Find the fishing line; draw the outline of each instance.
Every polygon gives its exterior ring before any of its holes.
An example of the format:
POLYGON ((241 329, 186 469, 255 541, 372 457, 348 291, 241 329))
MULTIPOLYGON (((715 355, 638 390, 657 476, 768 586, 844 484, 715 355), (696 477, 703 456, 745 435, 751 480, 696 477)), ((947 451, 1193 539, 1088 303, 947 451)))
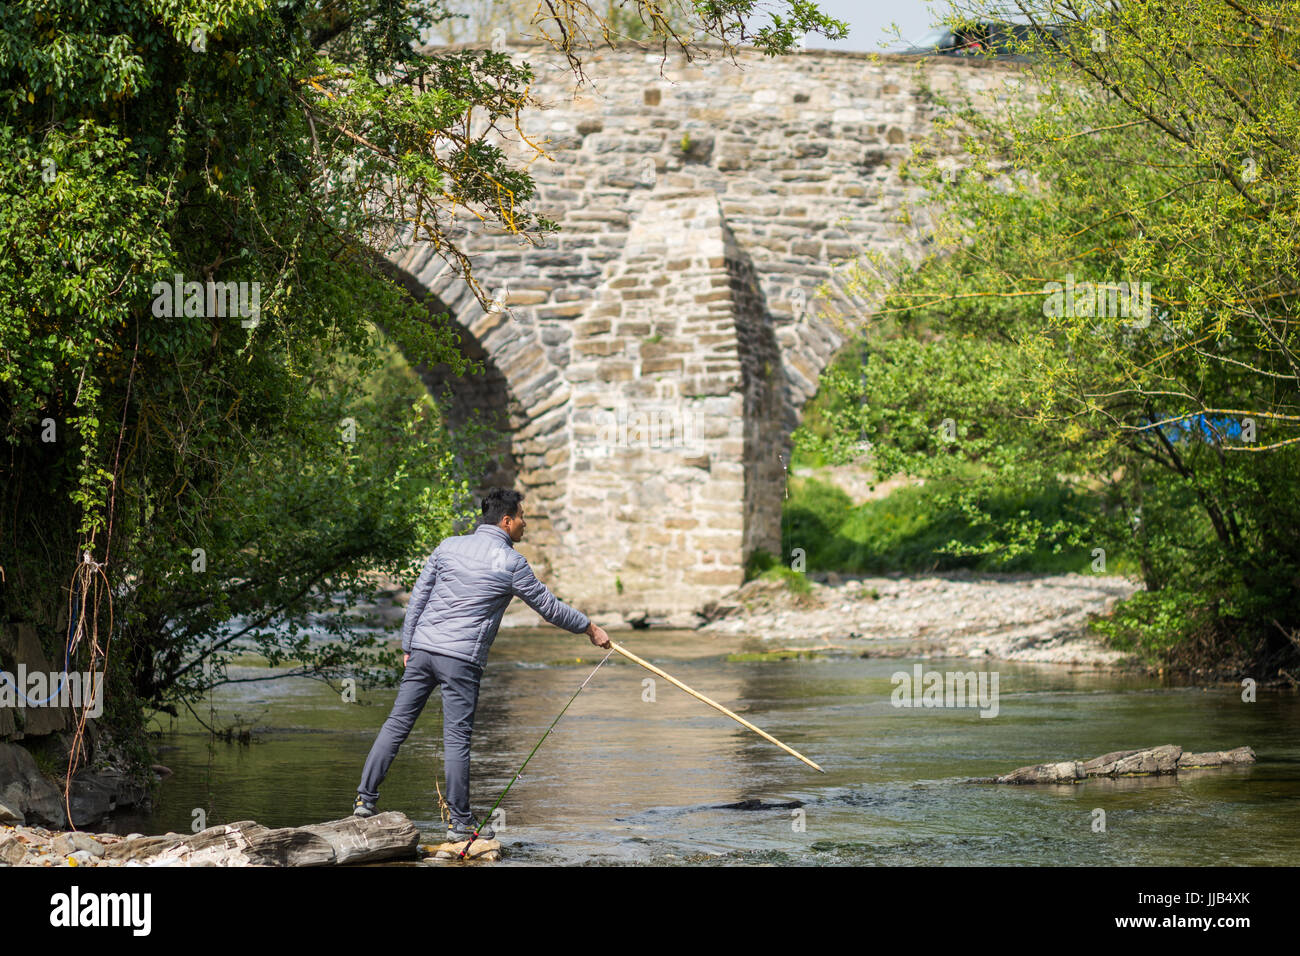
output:
POLYGON ((459 854, 460 859, 464 859, 471 845, 477 838, 482 827, 492 815, 534 755, 561 718, 579 694, 587 685, 607 659, 615 652, 613 646, 573 694, 532 750, 510 782, 502 792, 493 806, 474 830, 471 838, 459 854))

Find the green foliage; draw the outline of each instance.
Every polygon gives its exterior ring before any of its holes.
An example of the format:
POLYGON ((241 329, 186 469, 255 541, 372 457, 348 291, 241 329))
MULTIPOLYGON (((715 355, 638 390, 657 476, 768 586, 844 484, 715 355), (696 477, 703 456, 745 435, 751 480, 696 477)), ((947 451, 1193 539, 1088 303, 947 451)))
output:
MULTIPOLYGON (((796 546, 806 551, 806 570, 874 574, 898 571, 919 573, 964 568, 980 571, 1030 571, 1044 573, 1092 573, 1095 557, 1082 532, 1096 520, 1096 501, 1059 486, 1031 494, 1019 486, 989 490, 986 497, 972 496, 966 484, 955 480, 929 479, 919 486, 899 487, 886 496, 854 505, 840 488, 814 479, 793 479, 785 509, 784 538, 787 554, 796 546)), ((1113 574, 1134 573, 1137 564, 1122 553, 1108 553, 1104 572, 1113 574)))
MULTIPOLYGON (((453 437, 407 365, 445 363, 455 374, 478 371, 460 352, 455 327, 413 300, 389 276, 383 257, 401 243, 428 242, 454 266, 486 306, 467 256, 449 230, 458 214, 536 243, 559 226, 530 205, 537 195, 526 163, 509 159, 498 138, 511 138, 531 100, 532 68, 496 50, 421 53, 418 37, 450 16, 439 0, 102 0, 19 0, 0 7, 0 235, 0 571, 0 619, 34 622, 51 652, 61 651, 69 613, 84 610, 93 627, 77 652, 109 651, 109 715, 126 748, 141 753, 143 704, 174 711, 223 679, 226 661, 253 652, 321 679, 385 677, 391 658, 376 652, 377 634, 348 613, 387 572, 409 585, 431 547, 469 517, 470 489, 494 437, 474 422, 453 437), (95 590, 70 596, 69 578, 85 557, 95 564, 95 590)), ((702 4, 700 14, 720 37, 742 35, 749 3, 702 4)), ((762 43, 779 50, 788 25, 833 31, 841 26, 799 1, 762 43)), ((564 43, 570 61, 580 70, 579 45, 564 43)))
POLYGON ((1225 659, 1236 659, 1235 634, 1258 651, 1258 666, 1289 645, 1284 634, 1300 627, 1300 500, 1293 494, 1300 472, 1299 328, 1288 304, 1297 293, 1300 170, 1290 145, 1300 124, 1300 26, 1292 4, 1197 0, 1177 7, 1088 3, 1071 6, 1016 0, 1010 7, 984 2, 962 5, 957 17, 998 20, 1013 12, 1051 29, 1026 42, 1038 58, 1023 79, 1037 96, 1006 97, 998 106, 942 100, 941 134, 964 137, 956 166, 933 144, 919 147, 905 174, 928 192, 935 218, 924 260, 912 266, 873 256, 858 269, 849 291, 886 294, 885 304, 824 383, 835 396, 798 439, 806 451, 845 461, 867 441, 879 476, 900 473, 959 483, 950 503, 989 529, 986 551, 1026 552, 1053 534, 1136 561, 1149 592, 1133 609, 1162 608, 1141 627, 1147 647, 1218 641, 1225 659), (1067 489, 1063 522, 1038 520, 1032 508, 998 512, 997 488, 1033 499, 1067 489), (1122 284, 1133 301, 1109 297, 1122 284), (1247 596, 1272 594, 1271 606, 1247 596))
POLYGON ((771 554, 763 549, 755 549, 747 559, 746 570, 746 580, 757 579, 783 582, 787 589, 794 594, 803 595, 811 595, 811 587, 804 572, 796 571, 780 561, 779 557, 771 554))
POLYGON ((458 204, 512 229, 545 232, 555 225, 520 208, 532 197, 532 181, 483 138, 466 139, 459 127, 471 108, 513 125, 532 74, 497 55, 419 58, 409 45, 434 9, 429 3, 352 2, 336 5, 188 2, 91 4, 58 0, 0 7, 0 229, 0 431, 5 439, 0 611, 7 620, 32 620, 55 652, 66 630, 68 574, 83 553, 102 564, 112 592, 88 596, 99 609, 99 648, 110 650, 111 721, 130 732, 141 701, 174 707, 219 681, 227 652, 252 648, 318 676, 381 676, 373 635, 341 612, 371 592, 376 571, 411 580, 425 554, 462 519, 483 440, 471 429, 453 440, 416 380, 395 370, 393 337, 407 360, 467 369, 446 322, 410 300, 375 264, 386 243, 411 227, 429 241, 443 240, 436 209, 458 204), (257 314, 216 307, 202 284, 193 309, 172 310, 174 277, 184 282, 256 285, 257 314), (351 418, 357 440, 341 440, 341 420, 351 418), (312 637, 301 627, 315 613, 312 637))

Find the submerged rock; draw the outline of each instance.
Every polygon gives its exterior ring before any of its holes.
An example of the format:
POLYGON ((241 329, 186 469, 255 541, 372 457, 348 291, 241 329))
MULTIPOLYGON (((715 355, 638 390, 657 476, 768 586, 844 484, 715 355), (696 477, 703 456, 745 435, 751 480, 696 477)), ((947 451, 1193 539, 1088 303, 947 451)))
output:
POLYGON ((764 803, 756 798, 731 804, 717 805, 711 809, 724 809, 748 811, 754 811, 780 809, 795 809, 803 806, 802 801, 793 801, 786 803, 764 803))

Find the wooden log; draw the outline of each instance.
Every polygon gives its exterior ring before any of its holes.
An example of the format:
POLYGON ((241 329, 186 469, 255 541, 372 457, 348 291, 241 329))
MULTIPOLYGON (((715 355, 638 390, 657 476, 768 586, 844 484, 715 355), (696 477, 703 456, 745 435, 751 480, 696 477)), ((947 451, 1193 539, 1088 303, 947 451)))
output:
POLYGON ((1242 765, 1253 764, 1256 760, 1256 755, 1251 747, 1240 747, 1229 751, 1223 751, 1200 753, 1190 753, 1184 752, 1178 760, 1178 770, 1209 768, 1232 765, 1242 765))
POLYGON ((315 834, 327 841, 335 852, 335 865, 360 864, 392 859, 413 858, 416 854, 420 833, 404 814, 393 810, 368 818, 349 817, 323 824, 303 827, 302 830, 315 834))
POLYGON ((1137 754, 1139 750, 1124 750, 1108 753, 1084 762, 1083 767, 1084 775, 1089 776, 1105 775, 1113 772, 1115 765, 1121 760, 1137 754))
POLYGON ((333 865, 336 861, 335 849, 324 837, 304 829, 290 828, 281 828, 268 831, 255 837, 243 853, 249 865, 280 867, 309 867, 333 865))
POLYGON ((250 820, 216 826, 189 837, 174 834, 123 841, 106 848, 105 857, 113 860, 191 865, 205 865, 299 867, 356 864, 415 857, 420 832, 401 812, 390 811, 368 818, 349 817, 321 824, 295 828, 270 829, 250 820))
POLYGON ((1178 760, 1182 753, 1182 747, 1175 745, 1165 745, 1158 747, 1144 750, 1118 760, 1108 775, 1117 776, 1155 774, 1169 774, 1177 772, 1178 760))
POLYGON ((1080 764, 1074 760, 1048 764, 1043 764, 1019 768, 1006 775, 996 778, 996 782, 1007 784, 1052 783, 1072 783, 1084 777, 1080 764))
POLYGON ((1255 763, 1256 755, 1250 747, 1240 747, 1233 750, 1202 753, 1186 753, 1179 745, 1163 745, 1157 747, 1112 752, 1084 761, 1067 761, 1022 767, 1001 776, 968 780, 969 783, 1028 784, 1070 784, 1091 778, 1171 775, 1186 770, 1255 763))
POLYGON ((251 836, 268 829, 252 821, 238 821, 233 823, 215 826, 187 837, 177 833, 155 836, 147 836, 115 843, 106 848, 105 857, 110 860, 129 860, 143 862, 162 853, 181 847, 187 853, 216 847, 234 849, 247 846, 251 836))

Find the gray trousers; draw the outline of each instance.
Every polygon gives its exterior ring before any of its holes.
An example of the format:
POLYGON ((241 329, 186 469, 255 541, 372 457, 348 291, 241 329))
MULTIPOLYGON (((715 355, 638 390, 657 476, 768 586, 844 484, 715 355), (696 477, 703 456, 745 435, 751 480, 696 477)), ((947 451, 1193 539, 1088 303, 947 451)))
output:
POLYGON ((409 735, 434 686, 442 685, 446 797, 453 824, 476 824, 469 807, 469 779, 470 745, 482 668, 472 663, 413 648, 392 711, 382 727, 370 751, 364 767, 358 794, 370 802, 378 801, 378 791, 400 746, 409 735))

